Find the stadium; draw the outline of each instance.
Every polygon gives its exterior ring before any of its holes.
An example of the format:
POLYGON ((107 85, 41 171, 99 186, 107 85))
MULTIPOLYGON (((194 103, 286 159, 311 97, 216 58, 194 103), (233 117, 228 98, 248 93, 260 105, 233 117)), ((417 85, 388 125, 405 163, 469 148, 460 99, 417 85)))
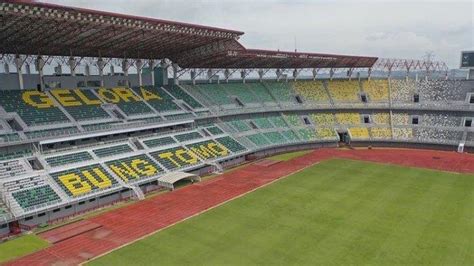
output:
POLYGON ((296 264, 427 264, 472 265, 474 261, 473 220, 474 196, 474 52, 465 52, 461 57, 461 67, 467 69, 468 78, 451 76, 447 64, 440 61, 245 48, 238 40, 245 34, 241 31, 30 1, 1 1, 0 9, 0 183, 0 265, 109 265, 194 264, 211 265, 296 264))

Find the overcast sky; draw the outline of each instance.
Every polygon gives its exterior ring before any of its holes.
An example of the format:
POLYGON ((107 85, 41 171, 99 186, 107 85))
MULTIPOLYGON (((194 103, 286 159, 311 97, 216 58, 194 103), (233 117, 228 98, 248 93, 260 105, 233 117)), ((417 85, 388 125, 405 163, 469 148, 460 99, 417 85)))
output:
POLYGON ((436 59, 446 61, 451 68, 459 68, 460 50, 474 50, 474 0, 450 1, 401 0, 394 1, 284 0, 134 0, 43 0, 46 2, 172 20, 233 29, 246 32, 240 41, 248 48, 294 50, 296 45, 297 51, 362 55, 396 58, 413 58, 420 59, 428 51, 434 52, 436 59))

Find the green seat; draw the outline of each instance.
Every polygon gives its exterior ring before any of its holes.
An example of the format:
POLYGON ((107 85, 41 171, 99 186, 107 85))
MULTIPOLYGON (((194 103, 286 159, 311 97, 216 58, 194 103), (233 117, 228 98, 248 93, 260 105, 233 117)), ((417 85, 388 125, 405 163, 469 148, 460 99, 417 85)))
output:
POLYGON ((37 187, 12 193, 13 197, 21 207, 25 210, 27 210, 39 205, 44 205, 44 204, 48 205, 58 203, 60 200, 60 198, 54 190, 48 185, 37 187))
POLYGON ((123 145, 119 145, 110 147, 95 149, 93 150, 94 154, 101 158, 106 157, 112 156, 125 153, 131 152, 134 150, 127 144, 121 144, 123 145))
POLYGON ((218 138, 216 140, 223 145, 228 149, 235 153, 241 152, 247 150, 247 148, 242 145, 234 139, 228 136, 224 137, 218 138))
POLYGON ((86 151, 83 152, 75 153, 51 157, 45 159, 48 164, 53 167, 75 163, 91 160, 93 160, 93 157, 86 151))

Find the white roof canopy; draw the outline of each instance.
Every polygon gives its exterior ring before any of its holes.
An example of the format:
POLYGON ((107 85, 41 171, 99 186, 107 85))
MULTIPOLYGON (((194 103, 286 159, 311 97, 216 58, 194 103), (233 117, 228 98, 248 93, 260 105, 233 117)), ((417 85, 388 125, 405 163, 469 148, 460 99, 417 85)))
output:
POLYGON ((170 189, 174 189, 174 185, 173 184, 178 181, 186 179, 190 180, 193 182, 200 182, 201 180, 202 179, 198 176, 194 174, 182 172, 172 172, 158 178, 158 185, 169 188, 170 189))

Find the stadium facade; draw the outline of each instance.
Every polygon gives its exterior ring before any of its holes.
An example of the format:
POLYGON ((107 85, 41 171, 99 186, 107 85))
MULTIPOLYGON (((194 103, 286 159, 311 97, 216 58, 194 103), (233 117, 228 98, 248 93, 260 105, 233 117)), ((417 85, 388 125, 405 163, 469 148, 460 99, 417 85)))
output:
POLYGON ((38 225, 67 217, 132 197, 142 199, 147 192, 165 188, 172 189, 173 183, 183 178, 199 181, 198 176, 271 154, 292 150, 346 145, 431 148, 468 152, 474 150, 474 79, 449 79, 446 65, 441 62, 387 59, 372 57, 274 51, 247 49, 237 41, 243 32, 203 26, 25 1, 7 1, 0 4, 0 54, 4 72, 0 76, 0 235, 14 234, 38 225), (407 74, 404 78, 392 77, 395 72, 407 74), (51 69, 53 74, 44 74, 51 69))

